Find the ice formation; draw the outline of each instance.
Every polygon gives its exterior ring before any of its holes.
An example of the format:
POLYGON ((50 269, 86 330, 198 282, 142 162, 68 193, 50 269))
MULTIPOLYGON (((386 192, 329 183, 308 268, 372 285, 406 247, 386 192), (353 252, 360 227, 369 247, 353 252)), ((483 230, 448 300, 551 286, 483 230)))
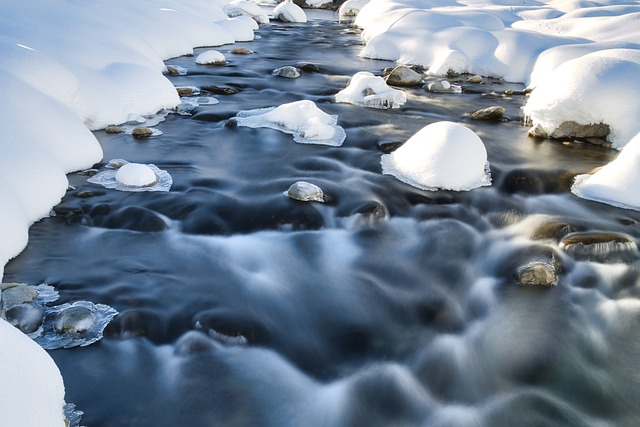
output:
POLYGON ((172 179, 169 173, 152 164, 148 164, 130 163, 125 160, 119 159, 115 159, 110 161, 106 168, 88 179, 88 182, 101 185, 106 188, 115 189, 121 191, 139 192, 148 191, 169 191, 172 184, 172 179))
POLYGON ((362 71, 355 74, 351 79, 348 86, 335 95, 336 102, 343 103, 349 103, 374 108, 398 108, 406 102, 406 95, 404 91, 391 88, 387 84, 382 77, 376 76, 369 72, 362 71))
POLYGON ((297 5, 290 0, 285 0, 276 6, 273 11, 274 19, 287 22, 296 23, 307 23, 307 18, 305 12, 297 5))
POLYGON ((621 151, 616 159, 591 175, 585 174, 577 177, 571 189, 573 193, 582 198, 600 202, 623 208, 631 209, 640 211, 640 191, 637 190, 640 181, 640 137, 639 132, 621 151))
POLYGON ((305 144, 314 144, 340 146, 346 137, 344 129, 337 124, 337 116, 328 115, 318 108, 313 101, 303 100, 277 106, 253 110, 244 110, 239 112, 235 118, 237 125, 255 128, 265 127, 279 130, 294 136, 294 141, 305 144))
POLYGON ((482 141, 472 130, 463 125, 451 122, 444 121, 427 125, 415 134, 393 153, 382 155, 381 162, 383 174, 392 175, 404 182, 421 189, 430 190, 442 189, 446 190, 465 191, 491 184, 486 150, 482 141))
POLYGON ((224 55, 220 52, 216 50, 207 50, 197 56, 195 62, 202 65, 222 65, 226 63, 226 59, 224 55))

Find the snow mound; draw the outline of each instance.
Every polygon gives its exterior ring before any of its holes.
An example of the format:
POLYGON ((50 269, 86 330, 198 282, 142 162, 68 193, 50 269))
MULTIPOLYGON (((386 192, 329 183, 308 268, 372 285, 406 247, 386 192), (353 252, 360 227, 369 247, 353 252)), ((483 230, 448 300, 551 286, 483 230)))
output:
POLYGON ((470 129, 463 125, 451 122, 444 121, 427 125, 415 134, 393 153, 382 155, 381 162, 383 174, 393 175, 400 180, 415 187, 426 190, 443 190, 466 191, 483 186, 489 186, 491 182, 486 150, 482 140, 470 129))
POLYGON ((160 169, 152 164, 148 164, 130 163, 125 160, 119 159, 114 159, 109 162, 106 170, 99 172, 88 179, 88 182, 101 185, 106 188, 115 189, 121 191, 137 192, 152 191, 169 191, 172 184, 172 179, 168 172, 160 169))
POLYGON ((340 7, 338 12, 340 16, 357 16, 362 8, 367 4, 369 0, 346 0, 340 7))
POLYGON ((5 391, 2 398, 2 424, 8 426, 33 426, 64 427, 65 423, 63 410, 65 405, 64 399, 65 389, 60 372, 51 357, 39 346, 24 334, 4 320, 0 319, 0 375, 5 391))
POLYGON ((640 193, 638 186, 640 180, 640 137, 639 132, 621 151, 616 159, 591 175, 578 175, 571 189, 574 194, 582 198, 608 204, 614 206, 640 211, 640 193))
POLYGON ((547 79, 539 84, 533 91, 523 111, 532 123, 550 134, 563 123, 571 121, 584 125, 603 123, 609 125, 611 132, 607 138, 617 149, 623 147, 639 130, 638 119, 640 115, 640 99, 637 95, 640 91, 640 51, 625 49, 612 49, 592 53, 564 62, 552 71, 547 79))
POLYGON ((202 65, 222 65, 226 63, 226 59, 224 55, 220 52, 216 50, 209 50, 202 53, 197 56, 195 62, 202 65))
POLYGON ((259 5, 247 0, 233 0, 224 6, 224 10, 229 17, 247 16, 255 20, 259 24, 264 24, 269 23, 269 18, 267 14, 259 5))
POLYGON ((305 12, 297 5, 290 0, 286 0, 275 7, 273 11, 274 19, 286 22, 297 23, 307 23, 307 18, 305 12))
POLYGON ((389 108, 398 108, 406 102, 406 95, 404 91, 391 88, 387 84, 383 78, 378 76, 374 76, 372 73, 363 71, 355 74, 351 79, 348 86, 335 95, 336 102, 343 103, 349 103, 366 107, 386 109, 389 108))
POLYGON ((337 116, 326 114, 318 108, 313 101, 303 100, 277 106, 253 110, 239 111, 235 119, 238 126, 244 126, 254 128, 264 127, 278 130, 293 135, 295 142, 307 144, 315 144, 335 146, 341 146, 347 135, 342 127, 337 125, 337 116))

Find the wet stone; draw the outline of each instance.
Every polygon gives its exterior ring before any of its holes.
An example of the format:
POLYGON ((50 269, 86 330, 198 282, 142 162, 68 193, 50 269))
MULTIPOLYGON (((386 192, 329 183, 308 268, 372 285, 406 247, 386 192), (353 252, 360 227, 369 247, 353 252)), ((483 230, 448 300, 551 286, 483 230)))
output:
POLYGON ((234 48, 231 52, 232 54, 239 55, 245 55, 253 53, 252 51, 246 48, 242 47, 238 48, 234 48))
POLYGON ((93 169, 88 169, 77 172, 78 175, 85 176, 92 176, 98 173, 98 169, 95 169, 91 168, 93 169))
POLYGON ((320 69, 316 64, 310 63, 305 63, 300 66, 300 70, 307 73, 320 73, 320 69))
POLYGON ((430 92, 439 93, 461 93, 461 87, 457 85, 452 85, 446 80, 440 80, 427 84, 425 88, 430 92))
POLYGON ((559 242, 562 238, 571 233, 576 231, 575 227, 569 224, 565 223, 547 223, 541 225, 534 230, 531 236, 532 240, 538 240, 551 239, 555 240, 559 242))
POLYGON ((236 89, 228 87, 216 86, 205 86, 201 88, 202 90, 213 94, 220 95, 232 95, 237 93, 238 91, 236 89))
POLYGON ((214 350, 215 346, 211 339, 199 332, 193 331, 189 331, 178 340, 175 347, 175 354, 179 356, 190 356, 198 354, 210 352, 214 350))
POLYGON ((106 133, 116 134, 118 133, 122 133, 126 130, 122 127, 118 126, 109 126, 104 129, 106 133))
POLYGON ((287 78, 297 78, 301 75, 299 71, 296 67, 290 66, 286 66, 273 70, 272 74, 276 76, 287 78))
POLYGON ((186 75, 188 71, 186 68, 180 66, 174 65, 167 65, 167 73, 170 75, 177 76, 182 75, 186 75))
POLYGON ((7 321, 7 322, 16 327, 24 333, 29 334, 36 332, 42 324, 44 316, 44 309, 35 303, 24 303, 15 305, 3 312, 3 316, 7 321))
POLYGON ((610 132, 610 129, 608 125, 604 123, 600 123, 583 125, 573 121, 562 122, 555 130, 550 133, 538 124, 534 125, 529 131, 529 135, 533 137, 558 139, 567 138, 579 138, 583 139, 590 138, 606 139, 610 132))
POLYGON ((398 86, 414 86, 420 84, 422 81, 422 75, 421 75, 409 67, 401 65, 392 70, 386 77, 386 82, 391 85, 398 86))
POLYGON ((494 106, 475 111, 471 114, 471 118, 476 120, 493 121, 499 121, 504 118, 505 108, 501 106, 494 106))
POLYGON ((153 135, 153 130, 147 127, 139 127, 132 130, 132 135, 137 138, 144 138, 149 137, 153 135))
POLYGON ((176 90, 179 96, 192 96, 198 94, 199 92, 198 88, 190 86, 185 86, 183 87, 176 87, 176 90))
POLYGON ((313 184, 303 181, 298 181, 290 186, 286 193, 289 198, 302 201, 311 201, 324 202, 325 196, 321 188, 313 184))
POLYGON ((13 306, 25 303, 31 303, 35 301, 38 296, 38 292, 34 287, 20 284, 16 286, 11 287, 2 291, 2 296, 3 310, 7 310, 13 306))
POLYGON ((536 262, 532 262, 526 265, 521 266, 517 268, 514 274, 514 278, 519 285, 524 286, 556 286, 558 280, 554 265, 550 262, 543 262, 540 261, 536 262))
POLYGON ((588 232, 577 232, 566 235, 560 242, 559 247, 574 258, 581 260, 586 260, 607 263, 626 262, 630 262, 637 259, 639 255, 637 245, 631 236, 622 233, 599 231, 590 231, 588 232))
MULTIPOLYGON (((80 198, 90 198, 95 196, 98 195, 98 194, 91 191, 81 191, 77 193, 73 196, 80 198)), ((102 194, 104 194, 103 192, 102 194)))
POLYGON ((64 334, 77 334, 82 333, 92 328, 96 321, 96 319, 92 311, 88 308, 80 306, 72 306, 58 313, 54 322, 54 330, 59 333, 64 334))
POLYGON ((483 80, 482 76, 478 75, 476 75, 469 77, 467 80, 467 82, 472 83, 482 83, 483 81, 483 80))

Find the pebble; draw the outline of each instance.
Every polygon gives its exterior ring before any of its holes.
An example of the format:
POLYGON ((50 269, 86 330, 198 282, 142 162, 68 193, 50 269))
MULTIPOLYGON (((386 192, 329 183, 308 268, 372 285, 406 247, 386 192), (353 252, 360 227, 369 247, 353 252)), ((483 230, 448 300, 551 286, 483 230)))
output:
POLYGON ((311 201, 324 202, 325 198, 324 194, 321 188, 313 184, 303 181, 298 181, 291 185, 285 194, 290 198, 302 201, 311 201))
POLYGON ((494 106, 479 110, 472 113, 471 118, 476 120, 493 121, 498 121, 504 119, 505 108, 501 106, 494 106))
POLYGON ((137 138, 144 138, 149 137, 153 135, 153 130, 147 127, 139 127, 132 130, 132 135, 137 138))
POLYGON ((279 68, 275 69, 272 73, 273 75, 288 78, 297 78, 301 75, 299 71, 296 67, 290 66, 286 66, 279 68))

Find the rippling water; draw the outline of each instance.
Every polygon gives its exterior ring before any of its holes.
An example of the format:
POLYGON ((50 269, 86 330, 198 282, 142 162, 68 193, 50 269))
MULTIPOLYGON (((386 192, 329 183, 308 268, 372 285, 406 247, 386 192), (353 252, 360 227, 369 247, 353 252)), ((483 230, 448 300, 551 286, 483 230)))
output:
POLYGON ((337 23, 328 11, 310 25, 263 25, 259 40, 244 45, 255 53, 244 56, 229 54, 230 47, 220 47, 230 63, 224 67, 195 66, 193 56, 167 61, 190 69, 188 75, 170 78, 177 85, 233 87, 238 94, 218 97, 220 104, 200 107, 192 117, 172 115, 156 126, 164 134, 146 139, 95 132, 109 158, 156 164, 174 177, 170 193, 123 193, 89 184, 80 173, 68 176, 73 187, 57 209, 58 215, 33 225, 28 249, 6 267, 5 281, 52 284, 60 293, 60 303, 84 300, 110 305, 119 311, 100 342, 87 347, 49 351, 64 375, 68 400, 84 411, 83 424, 90 426, 455 426, 636 425, 640 412, 640 257, 636 245, 640 238, 639 213, 578 199, 567 191, 573 176, 609 162, 617 153, 596 146, 529 139, 518 115, 524 96, 503 94, 505 89, 522 90, 520 85, 462 83, 466 93, 459 95, 430 94, 419 88, 407 89, 408 101, 401 110, 372 110, 331 101, 357 70, 379 73, 391 63, 357 58, 360 47, 357 31, 337 23), (426 124, 441 120, 461 121, 476 131, 486 143, 494 185, 464 193, 420 191, 380 173, 381 148, 407 139, 426 124), (279 105, 310 98, 326 113, 337 114, 348 135, 342 148, 295 144, 290 136, 274 130, 226 127, 227 120, 241 110, 279 105), (545 261, 556 266, 557 287, 520 287, 513 278, 520 267, 545 261), (330 197, 326 204, 297 202, 282 195, 298 179, 320 185, 330 197), (626 242, 560 248, 559 241, 571 232, 595 232, 622 235, 626 242), (472 122, 465 114, 492 105, 504 105, 509 120, 502 123, 472 122), (294 80, 271 76, 273 68, 312 62, 321 70, 294 80), (94 197, 76 197, 89 190, 94 197))

